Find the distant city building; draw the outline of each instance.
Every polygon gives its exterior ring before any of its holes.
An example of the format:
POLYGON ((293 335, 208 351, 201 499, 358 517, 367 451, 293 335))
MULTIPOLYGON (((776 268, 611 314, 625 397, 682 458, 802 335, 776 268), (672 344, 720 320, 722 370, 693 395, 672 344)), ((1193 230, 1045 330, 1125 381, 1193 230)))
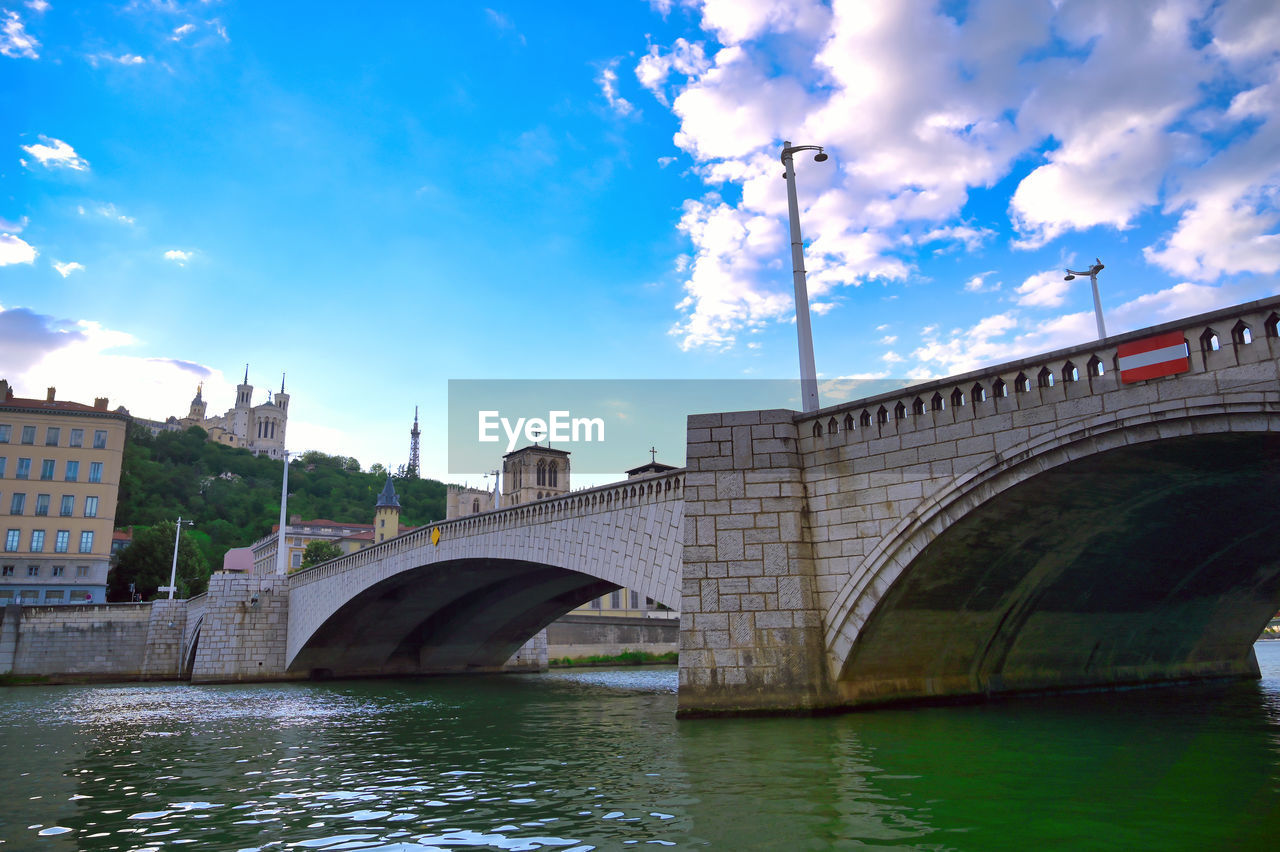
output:
POLYGON ((0 380, 0 514, 7 513, 0 562, 0 604, 104 603, 128 414, 122 410, 108 411, 106 398, 95 399, 93 406, 55 399, 55 388, 49 388, 45 400, 17 398, 6 380, 0 380))
MULTIPOLYGON (((306 546, 312 541, 322 540, 334 543, 346 554, 358 551, 384 540, 409 532, 412 528, 399 523, 400 505, 391 479, 390 475, 376 503, 373 524, 339 522, 326 519, 302 520, 300 516, 293 516, 285 528, 287 569, 290 573, 300 568, 306 546)), ((267 575, 275 572, 279 525, 273 525, 272 533, 251 545, 253 570, 254 575, 267 575)))
POLYGON ((464 485, 448 484, 446 498, 446 520, 450 520, 493 510, 494 492, 464 485))
POLYGON ((280 391, 272 397, 268 390, 268 400, 256 406, 252 404, 253 386, 248 383, 248 366, 246 365, 244 381, 237 388, 235 404, 222 415, 207 416, 207 404, 203 397, 203 386, 199 385, 185 417, 169 417, 165 422, 134 417, 136 423, 148 428, 154 436, 163 431, 177 431, 199 426, 208 434, 208 440, 225 445, 247 449, 257 455, 265 455, 277 459, 284 458, 285 438, 290 397, 286 392, 283 376, 280 391))
POLYGON ((534 444, 503 455, 501 507, 505 508, 568 493, 570 471, 569 452, 545 446, 534 444))

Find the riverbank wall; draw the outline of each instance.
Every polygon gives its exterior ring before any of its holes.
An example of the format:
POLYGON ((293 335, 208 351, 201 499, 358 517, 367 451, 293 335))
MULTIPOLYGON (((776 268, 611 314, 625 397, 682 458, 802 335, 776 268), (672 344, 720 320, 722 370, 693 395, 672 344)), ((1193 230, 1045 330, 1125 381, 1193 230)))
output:
POLYGON ((186 616, 186 600, 137 603, 37 606, 8 605, 0 611, 0 674, 21 678, 40 678, 49 682, 105 680, 173 680, 181 677, 181 654, 186 616))
POLYGON ((547 626, 547 654, 551 659, 576 658, 595 656, 616 656, 627 651, 641 651, 656 654, 679 652, 679 619, 654 619, 631 617, 594 616, 587 614, 572 614, 565 616, 547 626))

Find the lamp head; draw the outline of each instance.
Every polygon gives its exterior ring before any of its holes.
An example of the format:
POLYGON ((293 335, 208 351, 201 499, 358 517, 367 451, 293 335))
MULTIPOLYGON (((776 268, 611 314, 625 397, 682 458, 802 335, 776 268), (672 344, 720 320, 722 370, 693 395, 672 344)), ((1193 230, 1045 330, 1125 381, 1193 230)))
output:
POLYGON ((820 150, 818 154, 815 154, 814 161, 819 163, 824 162, 828 160, 828 155, 824 151, 820 150))
POLYGON ((1067 274, 1064 278, 1063 280, 1066 281, 1071 281, 1075 279, 1075 275, 1071 274, 1067 274))

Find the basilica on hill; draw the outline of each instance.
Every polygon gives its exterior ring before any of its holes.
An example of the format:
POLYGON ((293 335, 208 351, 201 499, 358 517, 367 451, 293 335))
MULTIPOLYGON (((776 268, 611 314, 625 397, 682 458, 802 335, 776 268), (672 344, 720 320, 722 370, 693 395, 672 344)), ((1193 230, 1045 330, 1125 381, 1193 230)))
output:
POLYGON ((198 387, 187 416, 176 420, 178 428, 185 429, 198 425, 207 432, 209 440, 229 446, 248 449, 256 455, 266 455, 274 459, 284 459, 286 429, 290 396, 285 391, 283 375, 280 392, 272 397, 270 390, 267 401, 256 406, 252 405, 253 386, 248 383, 248 365, 246 365, 244 381, 237 388, 235 405, 223 415, 207 416, 207 406, 202 396, 202 386, 198 387))

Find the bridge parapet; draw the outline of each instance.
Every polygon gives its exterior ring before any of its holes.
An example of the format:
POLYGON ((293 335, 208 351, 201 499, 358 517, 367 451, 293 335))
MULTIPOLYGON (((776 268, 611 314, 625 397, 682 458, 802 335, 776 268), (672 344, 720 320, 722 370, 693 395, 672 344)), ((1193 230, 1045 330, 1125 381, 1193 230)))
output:
MULTIPOLYGON (((1101 395, 1121 388, 1117 349, 1123 344, 1170 332, 1183 332, 1191 368, 1177 377, 1183 384, 1188 377, 1213 375, 1213 386, 1206 389, 1206 396, 1274 378, 1274 367, 1269 366, 1280 353, 1280 298, 1269 298, 991 367, 797 415, 802 452, 816 452, 834 443, 877 440, 972 421, 997 419, 977 426, 980 431, 1003 431, 1062 419, 1061 403, 1080 400, 1074 407, 1081 416, 1108 410, 1101 395), (1260 371, 1236 371, 1222 376, 1222 368, 1267 363, 1260 371)), ((1184 384, 1176 390, 1157 379, 1126 386, 1146 386, 1145 403, 1128 394, 1125 404, 1153 404, 1189 398, 1184 384)), ((870 453, 891 452, 893 441, 868 448, 870 453)), ((963 428, 954 431, 957 436, 974 434, 963 428)))
POLYGON ((430 523, 377 545, 290 574, 291 589, 319 581, 364 565, 377 564, 397 555, 422 548, 428 544, 435 529, 439 529, 442 540, 460 538, 571 519, 633 506, 682 500, 685 469, 679 469, 581 490, 568 494, 446 521, 430 523))

